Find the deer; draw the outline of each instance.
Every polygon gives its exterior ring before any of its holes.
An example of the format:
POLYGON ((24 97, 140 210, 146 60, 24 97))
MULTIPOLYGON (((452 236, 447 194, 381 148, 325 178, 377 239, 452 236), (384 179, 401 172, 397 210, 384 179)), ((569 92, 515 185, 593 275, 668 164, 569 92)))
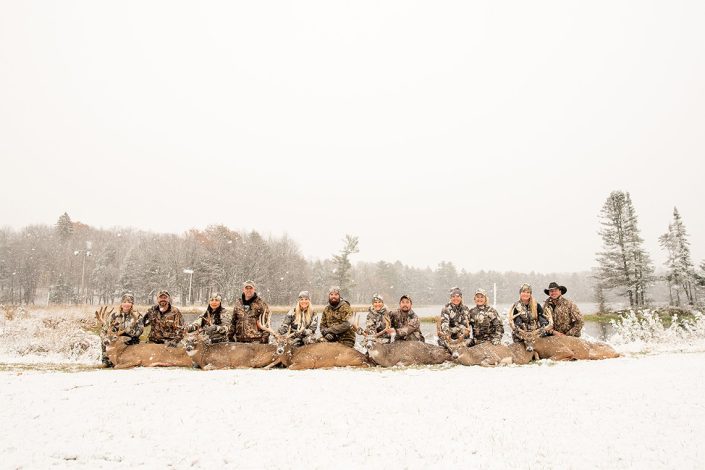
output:
POLYGON ((292 370, 301 370, 340 367, 369 367, 370 363, 366 356, 355 349, 337 342, 324 342, 308 344, 298 347, 294 347, 290 340, 295 333, 289 332, 283 335, 274 332, 271 328, 257 324, 260 328, 271 333, 277 343, 277 351, 281 351, 278 355, 277 360, 265 368, 269 368, 280 365, 292 370))
MULTIPOLYGON (((121 329, 116 332, 108 332, 104 335, 101 335, 101 339, 106 349, 106 354, 116 369, 120 369, 136 367, 192 367, 192 362, 183 348, 168 347, 163 344, 144 343, 131 345, 126 344, 131 340, 128 336, 121 336, 125 331, 121 329)), ((103 307, 95 313, 99 326, 104 326, 113 310, 107 311, 107 307, 103 307)), ((136 312, 131 312, 136 322, 139 318, 136 312)))
POLYGON ((260 329, 270 332, 275 339, 275 344, 247 343, 235 343, 231 342, 215 343, 210 343, 209 339, 201 330, 188 334, 185 341, 186 352, 195 366, 205 370, 220 369, 253 368, 270 368, 282 362, 280 356, 285 353, 288 340, 292 335, 279 335, 270 328, 262 325, 258 319, 257 325, 260 329))
POLYGON ((449 334, 442 332, 440 324, 442 320, 438 317, 436 323, 438 336, 446 346, 451 355, 453 362, 467 366, 478 365, 487 367, 499 365, 518 364, 528 364, 533 358, 533 354, 528 354, 525 348, 513 348, 501 344, 497 345, 486 342, 470 347, 466 346, 466 338, 462 335, 456 339, 452 339, 449 334))
POLYGON ((366 348, 367 354, 371 361, 379 366, 386 367, 420 365, 428 365, 441 364, 452 359, 450 354, 445 348, 420 341, 395 341, 391 343, 382 343, 373 338, 369 338, 366 343, 366 348))
POLYGON ((550 359, 555 361, 570 360, 598 360, 621 357, 610 345, 602 342, 595 342, 576 337, 564 335, 543 336, 539 336, 538 331, 532 332, 523 332, 519 334, 528 344, 532 344, 534 350, 541 359, 550 359))

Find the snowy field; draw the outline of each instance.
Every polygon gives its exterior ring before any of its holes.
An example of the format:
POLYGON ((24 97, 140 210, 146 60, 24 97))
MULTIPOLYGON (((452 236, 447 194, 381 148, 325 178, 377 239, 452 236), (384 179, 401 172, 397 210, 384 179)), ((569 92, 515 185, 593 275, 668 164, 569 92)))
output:
POLYGON ((705 431, 705 323, 700 315, 686 328, 664 328, 658 321, 632 322, 619 329, 612 342, 626 356, 606 361, 561 363, 543 361, 531 365, 490 368, 450 366, 397 369, 287 371, 283 370, 206 371, 183 369, 139 369, 119 371, 98 368, 92 334, 79 331, 71 321, 32 329, 38 322, 26 314, 0 322, 0 422, 3 428, 0 468, 240 468, 263 467, 308 468, 669 468, 705 468, 705 450, 700 442, 705 431), (68 331, 73 331, 72 345, 63 344, 68 331), (33 348, 18 333, 32 338, 33 348))

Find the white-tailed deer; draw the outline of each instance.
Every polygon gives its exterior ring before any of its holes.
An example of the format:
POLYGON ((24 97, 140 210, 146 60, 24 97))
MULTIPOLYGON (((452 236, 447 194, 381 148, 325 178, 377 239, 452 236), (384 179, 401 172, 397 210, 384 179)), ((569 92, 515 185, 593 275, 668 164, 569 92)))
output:
POLYGON ((370 338, 366 344, 367 353, 371 361, 380 366, 385 367, 440 364, 451 360, 451 355, 445 348, 419 341, 397 341, 385 344, 370 338))
POLYGON ((620 354, 615 351, 611 346, 605 343, 588 341, 577 337, 563 335, 539 337, 537 333, 533 332, 529 333, 524 333, 523 337, 533 345, 534 350, 541 359, 562 360, 599 360, 620 357, 620 354))
MULTIPOLYGON (((128 336, 121 336, 124 331, 120 330, 116 332, 109 331, 101 335, 101 339, 106 349, 106 355, 115 368, 148 367, 191 367, 192 363, 185 350, 181 348, 167 347, 166 345, 146 343, 130 345, 126 344, 132 339, 128 336)), ((106 324, 112 311, 108 312, 106 307, 102 307, 96 314, 96 319, 101 327, 106 324)), ((137 321, 138 315, 132 312, 133 318, 137 321)))
POLYGON ((211 344, 207 337, 199 332, 188 334, 185 340, 186 353, 194 365, 204 369, 262 368, 275 365, 279 362, 280 355, 284 353, 285 348, 283 345, 254 343, 238 343, 228 342, 211 344))
POLYGON ((284 354, 280 356, 279 362, 286 367, 293 370, 298 370, 343 367, 369 367, 370 363, 366 356, 353 348, 337 342, 324 342, 309 344, 294 348, 289 344, 284 354))
POLYGON ((466 341, 464 337, 453 339, 448 334, 441 331, 440 324, 440 317, 437 320, 437 334, 450 353, 454 362, 468 366, 476 365, 485 366, 490 366, 514 364, 527 364, 533 357, 532 353, 527 353, 526 349, 522 347, 523 351, 500 344, 496 345, 486 342, 470 347, 466 346, 466 341))

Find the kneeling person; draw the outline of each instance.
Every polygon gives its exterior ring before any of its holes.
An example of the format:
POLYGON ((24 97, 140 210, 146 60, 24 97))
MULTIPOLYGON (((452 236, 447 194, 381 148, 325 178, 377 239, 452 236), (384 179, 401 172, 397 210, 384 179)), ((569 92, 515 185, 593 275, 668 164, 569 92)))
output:
MULTIPOLYGON (((118 312, 113 312, 103 325, 101 331, 101 337, 105 337, 110 333, 120 333, 121 336, 126 336, 130 338, 125 344, 131 345, 139 343, 141 334, 143 333, 144 327, 141 320, 141 315, 134 308, 134 296, 131 294, 125 294, 122 296, 120 308, 118 312)), ((107 357, 105 345, 101 340, 102 362, 108 367, 114 366, 107 357)))
POLYGON ((165 344, 172 347, 176 346, 182 338, 184 330, 183 317, 181 313, 177 307, 171 305, 170 300, 170 295, 168 291, 163 290, 158 293, 158 304, 150 308, 143 318, 143 326, 151 325, 148 341, 152 343, 165 344))
POLYGON ((329 302, 323 311, 320 328, 322 337, 321 340, 331 342, 339 342, 353 348, 355 342, 355 333, 350 321, 352 317, 353 312, 348 301, 341 298, 339 287, 332 287, 329 291, 329 302))
POLYGON ((412 309, 412 299, 407 295, 402 295, 399 302, 399 309, 392 311, 389 315, 391 326, 385 331, 390 335, 395 335, 395 341, 419 341, 424 342, 425 340, 420 330, 420 322, 418 316, 412 309))
POLYGON ((495 345, 500 345, 504 329, 498 313, 494 308, 488 305, 488 299, 485 289, 478 288, 475 293, 474 298, 476 306, 469 310, 469 322, 472 328, 473 334, 474 344, 480 344, 485 342, 489 342, 495 345))
POLYGON ((298 296, 298 300, 297 305, 288 312, 278 330, 279 335, 284 335, 293 333, 291 340, 293 346, 297 347, 315 342, 314 337, 318 324, 318 316, 311 305, 310 299, 310 295, 308 291, 301 291, 298 296))
POLYGON ((202 330, 204 334, 208 337, 211 343, 228 342, 228 326, 230 323, 230 318, 226 318, 227 312, 222 305, 222 298, 219 294, 214 293, 209 300, 209 304, 205 312, 187 327, 187 332, 193 332, 197 330, 202 330))

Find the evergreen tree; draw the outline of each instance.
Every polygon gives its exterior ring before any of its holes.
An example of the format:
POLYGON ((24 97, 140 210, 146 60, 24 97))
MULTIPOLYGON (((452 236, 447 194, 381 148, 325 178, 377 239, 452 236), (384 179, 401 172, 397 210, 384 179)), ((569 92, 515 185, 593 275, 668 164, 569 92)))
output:
POLYGON ((677 208, 674 207, 673 216, 673 220, 669 227, 668 232, 659 237, 659 241, 663 249, 667 251, 668 257, 665 264, 667 268, 666 280, 668 282, 672 305, 680 306, 681 302, 680 293, 682 289, 689 304, 692 305, 695 303, 695 292, 696 276, 694 266, 691 259, 688 237, 686 230, 677 208), (675 299, 673 294, 675 291, 675 299))
POLYGON ((603 250, 597 254, 598 270, 598 282, 606 289, 620 289, 622 294, 627 296, 631 306, 643 306, 646 301, 646 289, 653 281, 653 269, 651 261, 643 246, 643 240, 640 236, 637 221, 637 217, 629 194, 621 191, 613 191, 606 200, 600 214, 602 228, 599 232, 603 241, 603 250))
POLYGON ((58 236, 62 243, 64 243, 70 239, 72 235, 74 230, 73 223, 70 217, 66 211, 59 218, 55 226, 56 232, 58 236))
POLYGON ((359 252, 358 243, 358 237, 346 234, 344 241, 344 245, 339 255, 333 255, 333 260, 336 267, 335 274, 335 280, 341 291, 341 297, 348 297, 352 288, 354 287, 354 282, 351 276, 351 272, 352 266, 349 258, 351 254, 357 253, 359 252))

